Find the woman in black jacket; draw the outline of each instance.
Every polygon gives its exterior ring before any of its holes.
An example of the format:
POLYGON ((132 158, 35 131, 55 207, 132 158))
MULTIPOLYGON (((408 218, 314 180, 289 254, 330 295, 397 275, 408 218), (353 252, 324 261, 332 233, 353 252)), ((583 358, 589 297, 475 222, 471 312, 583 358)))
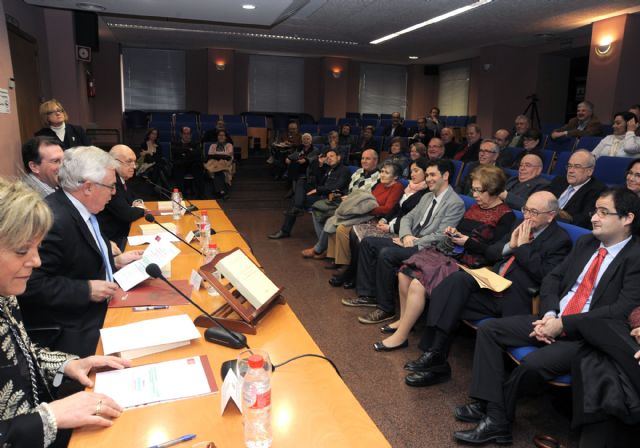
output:
POLYGON ((92 141, 87 137, 83 128, 79 126, 67 123, 68 115, 60 102, 55 99, 52 99, 41 104, 39 110, 42 122, 44 127, 35 133, 35 136, 46 136, 55 138, 63 149, 67 149, 78 146, 90 146, 92 141))

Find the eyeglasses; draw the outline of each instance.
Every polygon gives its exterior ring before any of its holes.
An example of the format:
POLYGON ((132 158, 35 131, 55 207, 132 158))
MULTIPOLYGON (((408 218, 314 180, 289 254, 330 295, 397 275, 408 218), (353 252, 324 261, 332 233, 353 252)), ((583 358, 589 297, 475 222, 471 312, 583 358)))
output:
POLYGON ((632 176, 635 181, 640 181, 640 172, 637 172, 627 171, 626 175, 627 177, 632 176))
POLYGON ((574 164, 568 163, 567 165, 567 169, 579 169, 577 170, 590 168, 593 166, 585 166, 578 164, 574 164))
POLYGON ((116 159, 118 162, 124 165, 130 166, 134 166, 136 162, 136 160, 133 160, 123 161, 119 159, 116 159))
POLYGON ((521 168, 527 168, 527 169, 540 167, 541 165, 529 163, 528 162, 526 163, 522 163, 518 166, 521 168))
POLYGON ((479 153, 492 154, 496 154, 497 152, 498 151, 485 150, 481 149, 480 148, 479 153))
POLYGON ((589 216, 592 217, 596 214, 601 218, 605 218, 610 215, 620 216, 621 217, 626 215, 613 211, 610 211, 605 208, 599 207, 600 208, 595 208, 595 210, 589 212, 589 216))
POLYGON ((487 190, 483 188, 471 188, 471 192, 474 193, 483 193, 487 192, 487 190))
POLYGON ((57 108, 53 110, 47 112, 47 115, 49 115, 57 113, 64 113, 64 109, 60 108, 57 108))
POLYGON ((114 183, 110 185, 105 184, 98 182, 92 182, 95 184, 103 187, 108 189, 112 191, 115 191, 116 189, 116 183, 114 183))
POLYGON ((540 214, 553 213, 555 212, 551 210, 547 211, 540 211, 536 209, 531 209, 525 206, 523 206, 521 210, 524 215, 528 214, 533 217, 538 217, 540 214))

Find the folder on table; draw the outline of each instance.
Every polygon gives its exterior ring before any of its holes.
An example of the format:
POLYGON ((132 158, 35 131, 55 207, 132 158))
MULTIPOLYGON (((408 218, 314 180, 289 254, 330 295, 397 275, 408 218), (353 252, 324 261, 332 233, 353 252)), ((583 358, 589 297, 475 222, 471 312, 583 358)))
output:
MULTIPOLYGON (((110 301, 108 307, 115 308, 161 305, 186 305, 189 303, 165 283, 158 279, 148 279, 126 292, 119 288, 110 301)), ((174 285, 187 296, 191 295, 192 289, 188 280, 173 280, 174 285)))

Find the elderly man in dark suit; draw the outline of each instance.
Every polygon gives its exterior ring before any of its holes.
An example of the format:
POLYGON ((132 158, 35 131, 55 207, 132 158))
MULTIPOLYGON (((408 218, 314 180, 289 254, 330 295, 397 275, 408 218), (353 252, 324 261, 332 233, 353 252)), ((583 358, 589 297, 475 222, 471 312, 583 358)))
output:
POLYGON ((470 395, 477 401, 456 408, 455 415, 460 420, 479 423, 473 429, 455 432, 454 437, 461 441, 478 444, 487 442, 508 443, 512 440, 511 426, 518 397, 528 392, 536 390, 545 382, 569 372, 573 360, 583 344, 583 339, 576 330, 577 325, 591 319, 602 318, 625 319, 632 309, 640 303, 640 270, 639 243, 634 234, 639 229, 640 199, 624 187, 603 192, 596 201, 596 208, 592 217, 593 233, 580 238, 570 254, 542 281, 540 316, 522 315, 492 320, 480 326, 476 342, 470 395), (541 347, 526 356, 510 375, 505 375, 503 353, 505 347, 531 346, 541 347))
POLYGON ((391 120, 392 120, 390 125, 385 127, 383 131, 383 135, 387 137, 405 137, 407 134, 407 130, 402 123, 402 118, 400 112, 393 112, 391 115, 391 120))
POLYGON ((492 270, 512 281, 512 285, 502 294, 497 295, 486 289, 482 289, 471 275, 463 271, 456 272, 446 278, 432 292, 426 320, 426 327, 420 342, 420 347, 424 352, 417 360, 407 363, 405 368, 413 372, 406 377, 405 382, 411 386, 428 386, 446 381, 451 377, 451 371, 447 358, 452 333, 461 319, 475 320, 490 316, 497 317, 525 314, 531 312, 531 296, 528 292, 528 288, 539 286, 543 278, 564 259, 571 249, 571 240, 567 233, 554 221, 559 207, 556 198, 548 192, 536 192, 529 198, 524 209, 524 220, 516 224, 512 232, 490 247, 486 258, 497 261, 492 270))
POLYGON ((518 168, 518 175, 514 176, 507 180, 504 191, 499 196, 506 204, 515 209, 520 209, 526 202, 529 196, 534 193, 543 190, 550 182, 541 175, 543 162, 541 158, 535 154, 530 154, 523 157, 518 168))
POLYGON ((54 214, 53 226, 42 242, 40 249, 41 267, 34 269, 24 294, 18 298, 26 327, 56 327, 57 331, 50 340, 39 339, 40 333, 33 333, 33 339, 53 350, 59 350, 85 357, 94 354, 107 307, 107 301, 116 292, 117 284, 113 282, 113 271, 141 257, 143 251, 133 251, 122 254, 114 259, 108 241, 102 233, 95 215, 102 210, 115 192, 117 162, 107 153, 96 147, 77 147, 66 151, 59 175, 61 189, 45 198, 54 214))
POLYGON ((561 208, 560 219, 581 227, 591 228, 590 214, 593 210, 597 197, 606 187, 603 183, 592 177, 596 162, 596 158, 589 150, 579 149, 572 154, 567 165, 567 173, 565 177, 559 176, 554 179, 546 189, 557 197, 561 208))
POLYGON ((572 118, 563 126, 553 131, 549 136, 553 139, 560 139, 568 137, 575 137, 580 138, 584 136, 597 136, 602 135, 602 126, 599 120, 594 114, 594 105, 588 101, 583 101, 577 105, 576 117, 572 118))
POLYGON ((449 226, 456 226, 464 214, 464 203, 449 184, 449 177, 453 175, 454 168, 450 160, 441 159, 428 162, 426 172, 426 183, 430 192, 424 195, 416 207, 401 219, 399 238, 367 237, 362 240, 360 249, 357 276, 357 291, 360 297, 343 299, 342 303, 346 306, 355 306, 376 307, 371 313, 358 319, 360 323, 369 324, 380 323, 392 319, 395 315, 394 284, 396 277, 396 270, 403 261, 421 249, 445 238, 444 229, 449 226))
POLYGON ((116 170, 117 175, 116 184, 116 192, 103 210, 97 216, 102 231, 109 240, 114 242, 121 251, 124 250, 131 223, 142 217, 145 212, 143 207, 133 205, 134 201, 133 195, 127 186, 126 182, 134 176, 136 157, 134 152, 127 145, 116 145, 109 150, 111 155, 118 163, 116 170))

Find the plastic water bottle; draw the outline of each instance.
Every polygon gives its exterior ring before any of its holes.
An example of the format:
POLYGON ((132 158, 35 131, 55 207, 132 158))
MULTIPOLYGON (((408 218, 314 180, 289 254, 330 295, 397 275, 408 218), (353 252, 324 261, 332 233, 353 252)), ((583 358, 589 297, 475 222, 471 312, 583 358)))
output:
POLYGON ((172 204, 172 214, 174 220, 179 220, 182 215, 182 210, 181 206, 182 200, 182 196, 178 188, 174 188, 171 196, 172 204))
POLYGON ((199 225, 199 239, 201 246, 201 250, 204 254, 208 250, 210 237, 211 225, 208 218, 208 210, 201 210, 201 217, 199 225))
POLYGON ((245 445, 248 448, 269 448, 272 444, 271 415, 271 396, 270 373, 264 369, 264 360, 262 356, 255 354, 248 358, 248 363, 249 369, 245 375, 242 384, 244 433, 245 445))
MULTIPOLYGON (((217 256, 219 252, 217 246, 217 244, 213 243, 209 243, 207 252, 205 254, 205 264, 209 263, 217 256)), ((220 295, 217 289, 209 283, 207 287, 207 291, 209 295, 214 296, 218 296, 220 295)), ((220 273, 216 270, 214 270, 213 274, 219 281, 221 278, 220 273)))

